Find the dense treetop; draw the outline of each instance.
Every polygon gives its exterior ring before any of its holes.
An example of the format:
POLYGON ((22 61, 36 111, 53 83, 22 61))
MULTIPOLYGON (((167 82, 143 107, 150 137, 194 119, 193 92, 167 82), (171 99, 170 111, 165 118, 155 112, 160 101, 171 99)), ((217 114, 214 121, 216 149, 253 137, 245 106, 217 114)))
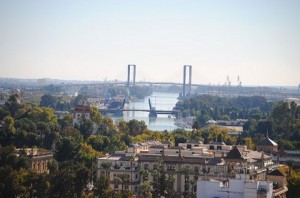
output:
MULTIPOLYGON (((83 115, 79 122, 73 125, 73 114, 65 114, 58 116, 54 113, 58 105, 48 105, 58 101, 50 95, 45 95, 41 102, 41 106, 36 106, 32 104, 19 104, 15 95, 11 95, 4 105, 0 105, 0 197, 32 196, 43 197, 79 197, 83 195, 84 189, 88 182, 92 180, 92 167, 96 157, 100 157, 118 150, 124 150, 133 143, 151 140, 165 141, 169 140, 176 144, 188 141, 202 141, 206 143, 213 141, 225 142, 227 144, 245 144, 250 148, 255 148, 255 144, 263 138, 268 130, 269 135, 278 142, 280 147, 288 149, 300 149, 300 108, 294 103, 279 102, 271 104, 261 97, 249 97, 225 98, 205 95, 178 102, 175 108, 181 111, 183 116, 191 115, 196 117, 194 129, 189 131, 182 129, 177 129, 171 132, 149 131, 144 121, 132 120, 128 122, 122 121, 115 123, 108 117, 101 115, 95 107, 90 107, 91 119, 87 119, 83 115), (36 147, 54 152, 54 159, 49 165, 51 175, 34 173, 29 166, 29 159, 22 149, 17 154, 14 148, 30 148, 36 147), (228 130, 214 125, 207 125, 206 120, 211 119, 219 120, 225 118, 229 120, 240 118, 247 120, 244 125, 244 133, 240 136, 228 136, 228 130)), ((157 172, 156 178, 163 182, 164 187, 152 186, 143 183, 141 194, 148 196, 151 188, 153 193, 157 193, 162 189, 166 190, 168 185, 172 184, 172 178, 165 178, 164 172, 157 172)), ((105 178, 101 178, 103 182, 95 182, 98 186, 96 193, 100 194, 111 193, 105 184, 105 178)), ((295 171, 292 181, 298 181, 295 171)), ((72 103, 79 100, 81 96, 73 99, 72 103)))

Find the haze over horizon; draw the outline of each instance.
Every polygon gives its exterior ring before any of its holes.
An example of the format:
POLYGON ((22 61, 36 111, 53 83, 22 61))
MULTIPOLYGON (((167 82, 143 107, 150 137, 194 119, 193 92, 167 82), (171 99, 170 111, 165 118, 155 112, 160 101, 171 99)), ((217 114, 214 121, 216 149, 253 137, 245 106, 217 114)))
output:
POLYGON ((200 1, 196 0, 186 1, 173 0, 157 1, 100 1, 93 0, 87 1, 29 1, 4 0, 0 1, 0 77, 31 79, 47 78, 73 80, 127 80, 127 64, 137 64, 137 81, 182 82, 183 65, 193 65, 193 83, 223 85, 228 75, 233 85, 237 85, 237 77, 239 76, 243 85, 280 86, 297 86, 300 82, 300 1, 294 0, 238 1, 234 0, 222 1, 200 1))

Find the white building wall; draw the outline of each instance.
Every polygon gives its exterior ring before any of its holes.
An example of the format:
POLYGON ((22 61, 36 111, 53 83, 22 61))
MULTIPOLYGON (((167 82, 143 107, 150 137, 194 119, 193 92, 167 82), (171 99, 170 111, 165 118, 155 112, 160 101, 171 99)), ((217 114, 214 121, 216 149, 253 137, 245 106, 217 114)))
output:
POLYGON ((244 189, 244 197, 255 198, 257 197, 257 189, 258 183, 254 181, 247 181, 249 182, 245 182, 244 189))
POLYGON ((201 180, 197 182, 197 198, 212 198, 216 197, 223 198, 227 198, 227 194, 223 194, 225 193, 219 191, 220 187, 220 184, 222 187, 222 183, 218 181, 207 181, 201 180))
POLYGON ((272 182, 264 181, 258 181, 239 179, 229 179, 229 180, 228 184, 222 184, 224 183, 219 181, 213 180, 199 180, 197 183, 197 198, 228 198, 226 197, 235 198, 257 198, 258 196, 258 191, 262 189, 264 193, 260 193, 260 197, 271 198, 272 198, 273 186, 272 182))

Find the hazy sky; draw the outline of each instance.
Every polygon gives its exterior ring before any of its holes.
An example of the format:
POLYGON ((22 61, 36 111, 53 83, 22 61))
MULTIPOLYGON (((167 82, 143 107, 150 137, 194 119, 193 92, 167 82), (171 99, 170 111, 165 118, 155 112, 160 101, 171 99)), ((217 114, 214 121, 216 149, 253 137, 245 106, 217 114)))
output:
POLYGON ((300 0, 253 0, 249 1, 215 0, 202 1, 198 0, 138 0, 134 1, 128 0, 83 0, 79 1, 49 0, 17 0, 0 0, 0 77, 35 78, 48 78, 82 80, 127 79, 127 64, 137 64, 137 80, 182 82, 183 65, 193 65, 193 83, 210 84, 224 84, 228 74, 233 85, 237 85, 237 76, 239 75, 243 85, 290 85, 297 86, 300 82, 300 0))

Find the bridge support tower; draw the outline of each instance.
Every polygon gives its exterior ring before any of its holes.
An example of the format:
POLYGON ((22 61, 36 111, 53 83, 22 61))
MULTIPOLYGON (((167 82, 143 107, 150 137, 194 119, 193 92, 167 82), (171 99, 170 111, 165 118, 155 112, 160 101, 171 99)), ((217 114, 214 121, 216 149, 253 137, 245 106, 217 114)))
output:
POLYGON ((183 88, 182 97, 185 98, 186 96, 186 78, 187 68, 189 73, 188 78, 188 92, 189 96, 191 93, 191 89, 192 73, 192 66, 190 65, 184 65, 183 70, 183 88))
POLYGON ((133 83, 131 84, 135 85, 136 77, 136 65, 130 65, 129 63, 128 67, 128 71, 127 82, 127 87, 131 86, 130 85, 131 72, 131 68, 133 68, 133 82, 132 80, 133 83))
POLYGON ((157 115, 156 108, 152 106, 152 105, 150 97, 148 100, 150 112, 149 113, 149 118, 157 118, 157 115))

